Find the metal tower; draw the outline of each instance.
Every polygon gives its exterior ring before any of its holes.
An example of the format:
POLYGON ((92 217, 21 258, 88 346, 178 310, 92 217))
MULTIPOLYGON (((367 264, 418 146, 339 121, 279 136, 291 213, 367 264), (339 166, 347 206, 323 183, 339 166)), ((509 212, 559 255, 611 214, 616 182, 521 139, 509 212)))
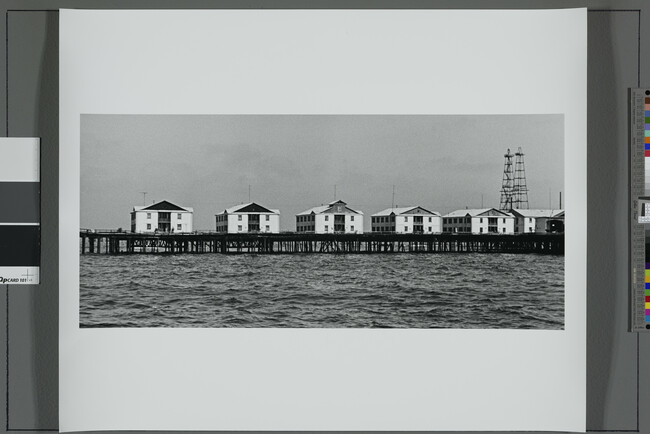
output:
POLYGON ((503 176, 502 185, 501 191, 500 210, 510 211, 512 209, 512 205, 514 182, 513 164, 512 163, 513 154, 510 153, 510 149, 508 149, 506 154, 504 154, 505 159, 503 176))
POLYGON ((528 209, 529 207, 528 200, 525 170, 524 163, 524 154, 520 146, 515 154, 515 172, 512 199, 512 208, 523 209, 528 209))

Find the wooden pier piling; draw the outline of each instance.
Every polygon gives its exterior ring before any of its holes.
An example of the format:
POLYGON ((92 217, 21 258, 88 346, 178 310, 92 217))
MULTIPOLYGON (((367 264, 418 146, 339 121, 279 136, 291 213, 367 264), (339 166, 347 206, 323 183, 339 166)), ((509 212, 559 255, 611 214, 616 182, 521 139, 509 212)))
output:
POLYGON ((521 253, 564 254, 564 234, 524 234, 514 235, 492 234, 396 234, 392 233, 334 234, 294 233, 266 234, 262 233, 246 234, 202 233, 180 234, 150 234, 81 230, 80 235, 80 254, 102 253, 114 255, 144 253, 192 253, 196 254, 209 253, 303 254, 308 253, 407 253, 521 253))

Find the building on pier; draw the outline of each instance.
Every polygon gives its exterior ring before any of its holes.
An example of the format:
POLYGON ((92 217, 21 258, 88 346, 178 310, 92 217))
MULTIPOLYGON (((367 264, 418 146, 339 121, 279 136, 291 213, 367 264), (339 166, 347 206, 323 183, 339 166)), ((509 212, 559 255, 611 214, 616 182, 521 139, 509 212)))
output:
POLYGON ((216 231, 222 233, 254 233, 258 232, 267 233, 280 233, 280 210, 267 208, 256 203, 247 203, 231 207, 216 215, 216 231))
POLYGON ((549 228, 547 227, 550 223, 555 228, 554 232, 557 232, 560 225, 563 232, 564 210, 538 209, 514 209, 510 212, 515 218, 515 233, 546 233, 549 228), (555 220, 556 222, 549 223, 550 220, 555 220))
POLYGON ((324 233, 363 233, 363 212, 349 208, 345 202, 338 200, 327 205, 315 207, 302 212, 296 215, 296 231, 301 232, 324 233))
POLYGON ((452 212, 443 216, 443 232, 447 233, 498 234, 514 234, 515 217, 507 212, 491 208, 485 208, 483 209, 463 209, 452 212))
POLYGON ((371 217, 371 224, 372 232, 416 233, 438 233, 442 232, 442 218, 439 213, 430 211, 420 206, 410 206, 412 207, 389 208, 374 214, 371 217))
POLYGON ((546 221, 546 233, 564 233, 565 229, 565 210, 558 210, 553 216, 546 221))
POLYGON ((134 206, 131 215, 131 232, 138 233, 152 233, 156 232, 171 233, 189 233, 193 231, 193 208, 179 206, 165 200, 146 206, 134 206))

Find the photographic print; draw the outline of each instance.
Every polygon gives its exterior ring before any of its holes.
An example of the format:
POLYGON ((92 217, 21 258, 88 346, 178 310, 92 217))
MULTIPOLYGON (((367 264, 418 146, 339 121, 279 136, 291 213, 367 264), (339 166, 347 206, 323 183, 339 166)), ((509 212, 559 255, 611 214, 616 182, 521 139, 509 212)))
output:
POLYGON ((506 115, 85 115, 81 115, 80 286, 80 327, 331 328, 407 328, 564 329, 564 115, 506 115))
POLYGON ((60 11, 59 69, 59 336, 59 430, 311 431, 584 431, 586 345, 587 159, 587 9, 556 10, 333 10, 64 10, 60 11))

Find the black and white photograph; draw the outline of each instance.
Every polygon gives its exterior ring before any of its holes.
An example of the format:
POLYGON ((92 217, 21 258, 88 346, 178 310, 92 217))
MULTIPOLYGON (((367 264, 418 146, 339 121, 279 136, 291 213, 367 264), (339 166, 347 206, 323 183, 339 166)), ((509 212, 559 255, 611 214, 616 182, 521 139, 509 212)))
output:
POLYGON ((564 175, 564 116, 560 114, 502 115, 123 115, 83 114, 81 118, 79 267, 80 271, 80 327, 324 328, 483 329, 527 329, 562 330, 565 322, 564 235, 564 175))

